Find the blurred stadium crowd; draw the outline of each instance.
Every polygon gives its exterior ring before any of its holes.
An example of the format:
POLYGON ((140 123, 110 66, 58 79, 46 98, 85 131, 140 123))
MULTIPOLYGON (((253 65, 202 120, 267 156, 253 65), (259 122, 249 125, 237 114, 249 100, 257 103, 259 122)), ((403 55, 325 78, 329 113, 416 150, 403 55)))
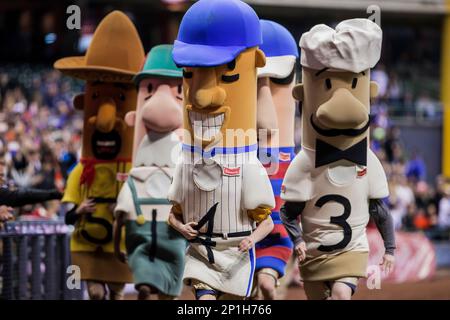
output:
MULTIPOLYGON (((76 113, 72 104, 73 93, 80 92, 82 84, 68 78, 63 78, 59 72, 43 67, 22 65, 18 66, 1 67, 0 72, 0 100, 1 104, 0 119, 0 160, 5 163, 4 181, 5 187, 12 189, 19 188, 32 188, 46 190, 58 189, 62 192, 68 174, 77 161, 78 157, 77 152, 80 148, 80 138, 83 124, 81 115, 76 113)), ((57 219, 61 214, 59 201, 50 201, 43 204, 18 208, 16 214, 18 220, 29 219, 57 219)))
MULTIPOLYGON (((75 111, 72 104, 73 95, 82 91, 82 83, 66 77, 46 66, 20 64, 0 66, 0 160, 5 163, 5 188, 35 188, 48 190, 56 188, 62 191, 68 174, 78 160, 81 140, 82 124, 81 114, 75 111)), ((401 71, 388 73, 384 65, 379 65, 372 73, 373 80, 377 81, 380 87, 380 95, 372 105, 372 148, 383 162, 389 181, 391 194, 388 200, 397 230, 415 231, 420 229, 433 240, 450 239, 450 182, 439 175, 432 184, 427 181, 427 168, 420 155, 406 150, 400 137, 400 129, 392 124, 391 115, 412 116, 422 118, 440 120, 442 110, 438 102, 425 93, 414 94, 414 88, 401 81, 401 71)), ((19 208, 16 212, 16 219, 57 219, 65 213, 58 201, 51 201, 43 204, 19 208)), ((297 144, 300 140, 299 127, 296 136, 297 144)))

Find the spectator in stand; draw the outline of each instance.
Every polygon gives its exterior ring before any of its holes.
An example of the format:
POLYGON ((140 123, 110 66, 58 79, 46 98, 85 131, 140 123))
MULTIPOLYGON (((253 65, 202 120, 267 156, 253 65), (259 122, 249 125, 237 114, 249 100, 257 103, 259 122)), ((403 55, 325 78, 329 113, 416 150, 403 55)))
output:
POLYGON ((394 174, 389 184, 390 193, 389 200, 391 214, 393 218, 394 222, 394 226, 396 230, 401 229, 402 225, 403 218, 407 215, 409 209, 415 202, 415 198, 414 193, 404 176, 399 174, 394 174))
POLYGON ((77 154, 75 148, 72 143, 65 147, 63 137, 55 139, 54 151, 57 156, 58 160, 58 164, 61 170, 62 178, 63 176, 64 182, 67 178, 69 173, 73 169, 77 162, 77 154))
POLYGON ((403 96, 403 88, 396 72, 391 71, 389 75, 390 76, 388 85, 387 90, 387 100, 390 106, 393 107, 397 108, 402 105, 403 101, 402 102, 403 96))
POLYGON ((437 208, 437 214, 439 217, 439 210, 440 202, 443 197, 445 197, 447 185, 450 183, 450 178, 448 182, 447 179, 442 175, 438 175, 435 180, 436 180, 436 190, 435 192, 433 201, 437 208))
MULTIPOLYGON (((38 203, 62 198, 62 194, 58 190, 54 189, 43 190, 31 189, 23 189, 11 190, 7 187, 4 187, 4 176, 3 173, 0 177, 0 197, 0 206, 17 207, 26 206, 24 205, 38 203)), ((4 156, 0 153, 0 172, 4 172, 5 165, 4 156)), ((9 210, 3 209, 4 212, 9 210)))
POLYGON ((414 202, 408 206, 407 214, 403 217, 402 222, 402 229, 405 231, 416 231, 417 229, 415 221, 416 213, 417 213, 417 209, 414 202))
POLYGON ((429 226, 425 233, 429 239, 440 239, 441 237, 441 230, 440 230, 438 218, 436 205, 433 203, 429 203, 428 208, 427 206, 427 211, 429 223, 429 226))
POLYGON ((428 185, 425 181, 420 181, 416 183, 416 181, 412 181, 412 182, 415 186, 414 195, 415 195, 416 203, 417 208, 425 210, 431 200, 430 197, 430 189, 428 185))
POLYGON ((398 127, 392 126, 394 127, 392 127, 388 129, 386 139, 384 145, 385 152, 386 156, 386 160, 390 163, 394 162, 395 158, 395 154, 394 152, 395 148, 400 146, 400 131, 398 127))
POLYGON ((13 219, 13 208, 6 206, 2 205, 1 207, 0 205, 0 230, 2 230, 4 226, 4 223, 8 221, 9 220, 13 219))
POLYGON ((413 222, 414 225, 416 230, 419 230, 424 231, 430 228, 430 221, 424 209, 420 208, 414 215, 413 222))
POLYGON ((0 223, 6 222, 7 221, 13 219, 13 208, 2 205, 1 207, 0 205, 0 223))
POLYGON ((450 183, 447 183, 444 189, 444 193, 442 198, 440 199, 439 206, 438 224, 441 229, 448 233, 450 233, 450 183))
POLYGON ((405 173, 409 180, 415 182, 420 182, 425 180, 426 178, 426 167, 425 163, 422 158, 416 150, 412 154, 411 158, 406 165, 406 169, 405 173))
POLYGON ((386 68, 383 64, 379 63, 375 69, 371 71, 371 77, 373 81, 377 82, 378 86, 378 97, 383 100, 386 96, 388 92, 389 82, 389 78, 386 72, 386 68))
POLYGON ((438 102, 431 99, 428 93, 425 92, 420 95, 415 104, 416 113, 417 117, 422 118, 435 118, 437 114, 438 104, 438 102))

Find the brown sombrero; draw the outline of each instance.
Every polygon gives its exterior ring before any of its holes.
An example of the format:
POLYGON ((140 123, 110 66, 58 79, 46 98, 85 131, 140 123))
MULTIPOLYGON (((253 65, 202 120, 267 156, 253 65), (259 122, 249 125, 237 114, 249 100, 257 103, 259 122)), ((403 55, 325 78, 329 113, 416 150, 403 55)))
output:
POLYGON ((119 11, 113 11, 104 18, 97 27, 90 45, 85 56, 68 57, 57 60, 54 64, 54 68, 59 70, 69 76, 89 81, 119 82, 132 83, 133 77, 139 72, 145 58, 144 50, 139 36, 135 27, 129 18, 123 13, 119 11))

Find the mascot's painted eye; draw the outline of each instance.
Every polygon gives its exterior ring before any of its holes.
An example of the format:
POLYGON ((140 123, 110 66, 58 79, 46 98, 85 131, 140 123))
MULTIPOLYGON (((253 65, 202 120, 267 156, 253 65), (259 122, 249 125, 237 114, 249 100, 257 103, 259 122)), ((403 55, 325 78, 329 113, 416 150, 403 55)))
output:
POLYGON ((188 72, 183 69, 183 76, 185 79, 189 79, 192 78, 193 74, 192 72, 188 72))
MULTIPOLYGON (((223 82, 230 83, 235 82, 239 80, 239 74, 234 74, 232 75, 222 75, 221 79, 222 79, 223 82)), ((227 68, 230 70, 234 70, 236 66, 236 60, 233 60, 227 64, 227 68)))
POLYGON ((358 79, 357 78, 353 78, 352 85, 352 89, 355 89, 357 85, 358 79))
POLYGON ((94 92, 92 95, 92 99, 94 100, 98 98, 99 97, 99 93, 98 92, 94 92))
POLYGON ((234 70, 236 66, 236 59, 234 59, 234 60, 230 62, 227 64, 227 68, 230 70, 234 70))
POLYGON ((222 79, 223 82, 230 83, 235 82, 239 80, 239 74, 235 74, 233 75, 222 75, 221 79, 222 79))
POLYGON ((177 91, 179 95, 180 94, 182 93, 182 85, 180 85, 182 84, 178 85, 177 91))
POLYGON ((332 87, 331 81, 328 77, 325 81, 326 86, 329 91, 332 87))
POLYGON ((147 89, 149 94, 150 93, 153 91, 153 87, 152 83, 149 83, 147 89))
POLYGON ((124 94, 122 93, 119 94, 119 98, 121 101, 125 101, 125 99, 126 99, 124 94))

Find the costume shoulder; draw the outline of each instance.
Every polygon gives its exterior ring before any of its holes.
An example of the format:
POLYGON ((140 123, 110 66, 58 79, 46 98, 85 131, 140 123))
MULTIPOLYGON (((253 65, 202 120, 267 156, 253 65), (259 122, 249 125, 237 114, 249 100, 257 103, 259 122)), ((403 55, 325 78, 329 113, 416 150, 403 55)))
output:
POLYGON ((123 212, 127 214, 128 214, 133 210, 134 204, 133 198, 128 182, 125 182, 122 187, 117 198, 116 206, 114 211, 114 215, 117 216, 119 212, 123 212))
POLYGON ((66 186, 63 197, 61 201, 64 203, 74 203, 78 206, 83 200, 82 198, 81 200, 80 179, 83 169, 83 165, 79 162, 75 167, 70 173, 67 181, 66 186))
POLYGON ((251 210, 260 207, 264 207, 275 208, 275 203, 274 196, 272 187, 265 168, 263 166, 259 160, 255 159, 256 161, 243 165, 242 178, 242 196, 244 209, 251 210))
POLYGON ((298 202, 302 202, 310 200, 312 196, 312 183, 311 172, 314 168, 314 162, 311 155, 303 150, 301 150, 296 156, 289 166, 284 178, 281 193, 281 198, 286 201, 298 202))
POLYGON ((373 151, 369 149, 368 156, 368 169, 367 167, 368 172, 369 190, 369 199, 381 199, 389 196, 388 185, 386 175, 382 166, 379 160, 373 152, 373 151))
POLYGON ((184 192, 183 188, 187 188, 188 186, 183 184, 183 175, 182 177, 183 171, 183 162, 179 161, 176 165, 173 175, 171 184, 168 193, 168 200, 173 203, 181 204, 183 200, 183 196, 184 192))

